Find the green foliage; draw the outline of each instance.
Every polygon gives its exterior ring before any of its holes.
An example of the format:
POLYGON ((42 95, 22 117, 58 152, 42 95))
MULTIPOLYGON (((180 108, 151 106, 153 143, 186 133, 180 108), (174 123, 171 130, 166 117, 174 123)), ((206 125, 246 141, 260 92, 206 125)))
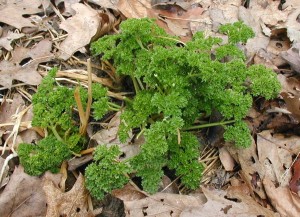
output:
POLYGON ((87 167, 85 172, 86 184, 87 189, 98 199, 103 199, 105 193, 110 192, 114 189, 123 187, 128 181, 126 174, 130 171, 130 169, 127 164, 123 163, 124 162, 119 162, 118 158, 121 153, 118 146, 113 146, 109 147, 109 148, 103 145, 99 145, 94 153, 94 162, 87 167))
POLYGON ((249 129, 246 123, 242 121, 237 121, 231 126, 226 126, 225 128, 226 130, 224 134, 224 138, 226 141, 235 142, 236 147, 245 148, 249 147, 249 143, 251 144, 250 130, 249 129))
MULTIPOLYGON (((32 100, 34 117, 33 115, 32 125, 38 127, 44 128, 47 130, 49 135, 45 138, 39 141, 37 145, 24 144, 20 144, 18 150, 18 154, 26 172, 31 175, 39 175, 48 170, 55 171, 62 161, 70 157, 72 152, 78 152, 82 149, 85 138, 79 134, 79 125, 76 121, 74 109, 76 106, 74 95, 75 88, 71 88, 58 85, 55 79, 57 68, 53 68, 49 72, 47 76, 45 76, 37 91, 33 96, 32 100)), ((94 113, 95 119, 101 119, 105 113, 106 114, 109 109, 107 93, 107 89, 98 84, 92 84, 93 102, 92 106, 94 113)), ((80 96, 84 109, 86 108, 87 94, 87 90, 80 88, 80 96)))
POLYGON ((255 34, 251 28, 246 25, 241 21, 230 24, 226 24, 221 26, 218 32, 228 35, 229 43, 234 44, 241 42, 246 43, 248 39, 252 38, 256 35, 255 34))
POLYGON ((170 159, 168 163, 169 167, 176 170, 176 175, 180 176, 183 182, 187 187, 191 189, 195 189, 199 187, 200 180, 202 172, 204 168, 201 164, 198 163, 199 151, 199 142, 195 135, 185 132, 181 134, 181 141, 178 145, 177 137, 172 137, 169 142, 170 155, 170 159))
POLYGON ((28 144, 24 143, 19 144, 18 153, 20 159, 20 163, 24 166, 25 172, 32 176, 36 176, 40 175, 49 169, 52 172, 58 172, 61 162, 70 157, 71 153, 69 149, 65 144, 58 140, 53 136, 49 136, 39 141, 37 145, 28 144))
MULTIPOLYGON (((220 26, 220 32, 229 36, 229 44, 220 45, 223 39, 212 37, 208 37, 202 32, 196 33, 191 41, 182 46, 178 42, 177 38, 169 35, 150 19, 130 19, 120 24, 121 33, 116 35, 108 35, 91 44, 91 49, 94 55, 102 55, 102 60, 111 60, 116 68, 119 75, 128 76, 132 79, 136 94, 123 112, 119 132, 120 141, 125 141, 128 137, 128 130, 139 128, 145 137, 145 142, 141 147, 141 152, 127 162, 136 174, 142 178, 142 184, 144 189, 149 192, 155 192, 163 174, 162 167, 166 165, 174 169, 185 185, 193 189, 198 186, 203 168, 198 162, 199 152, 199 145, 197 140, 192 134, 183 132, 177 133, 183 128, 187 129, 194 124, 200 113, 208 115, 214 110, 218 111, 223 115, 224 121, 237 121, 234 125, 226 127, 224 138, 228 141, 233 141, 237 147, 247 147, 251 143, 249 130, 242 120, 250 109, 253 101, 253 97, 261 96, 269 99, 277 95, 280 89, 280 85, 272 71, 262 66, 253 66, 247 67, 245 63, 246 58, 244 53, 235 44, 244 43, 250 38, 254 36, 254 32, 242 22, 220 26), (181 141, 178 145, 177 136, 181 134, 181 141)), ((98 197, 102 197, 102 191, 93 193, 98 197)), ((99 170, 103 169, 100 165, 99 170)))

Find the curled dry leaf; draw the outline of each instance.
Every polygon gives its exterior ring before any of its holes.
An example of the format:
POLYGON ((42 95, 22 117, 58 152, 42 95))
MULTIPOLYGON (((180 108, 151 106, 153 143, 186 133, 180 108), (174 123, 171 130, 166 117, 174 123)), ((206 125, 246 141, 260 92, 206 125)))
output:
POLYGON ((29 17, 26 18, 22 16, 25 15, 30 15, 38 13, 43 11, 43 9, 39 7, 41 6, 41 1, 39 0, 12 0, 8 1, 3 1, 6 3, 0 9, 0 22, 2 22, 17 28, 20 29, 24 27, 34 27, 35 25, 31 23, 31 21, 29 17))
POLYGON ((228 151, 227 151, 226 147, 223 147, 219 149, 219 157, 221 162, 223 166, 226 171, 232 171, 235 165, 235 161, 228 151))
POLYGON ((102 22, 97 11, 86 5, 80 3, 72 4, 72 8, 76 11, 76 14, 64 21, 60 24, 60 28, 68 32, 68 36, 60 45, 60 59, 66 60, 69 58, 77 51, 84 48, 84 46, 88 45, 93 37, 101 30, 102 26, 101 22, 102 22))
POLYGON ((43 185, 43 189, 46 195, 47 201, 47 212, 46 216, 49 217, 70 216, 79 217, 86 217, 93 216, 93 212, 88 210, 88 193, 84 185, 84 177, 80 174, 76 182, 70 191, 66 192, 62 192, 59 188, 57 188, 51 180, 45 179, 43 185))
POLYGON ((266 178, 263 181, 263 183, 264 187, 270 201, 275 209, 279 212, 281 216, 286 217, 298 217, 300 212, 300 199, 298 195, 291 192, 289 188, 287 187, 276 187, 270 179, 266 178))

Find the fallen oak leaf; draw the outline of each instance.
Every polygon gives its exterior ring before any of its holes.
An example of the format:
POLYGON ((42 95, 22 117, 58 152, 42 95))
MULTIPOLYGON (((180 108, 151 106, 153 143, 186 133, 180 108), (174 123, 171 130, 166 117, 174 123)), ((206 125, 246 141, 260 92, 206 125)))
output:
POLYGON ((8 61, 4 60, 0 62, 0 85, 6 88, 10 89, 12 84, 12 80, 18 80, 30 85, 39 85, 42 79, 42 77, 36 70, 38 66, 41 62, 45 62, 49 61, 54 58, 54 55, 51 53, 52 43, 49 39, 45 39, 37 43, 31 50, 25 49, 27 48, 22 48, 22 56, 19 52, 21 51, 19 49, 15 49, 12 53, 13 56, 17 54, 18 58, 13 58, 12 61, 8 61), (30 59, 29 62, 22 66, 20 64, 22 60, 27 60, 30 59), (17 62, 11 62, 15 60, 17 62))
POLYGON ((255 217, 259 216, 272 217, 276 216, 276 214, 270 210, 267 209, 257 204, 250 196, 243 194, 237 194, 237 193, 229 195, 226 191, 218 190, 210 190, 207 188, 202 187, 202 190, 207 200, 205 204, 195 207, 184 209, 180 216, 181 217, 217 217, 215 216, 226 217, 230 216, 235 217, 255 217))
MULTIPOLYGON (((42 179, 38 177, 30 176, 24 173, 24 169, 21 165, 15 168, 15 169, 7 185, 4 190, 0 195, 0 216, 8 216, 12 217, 27 216, 45 216, 46 212, 46 198, 44 193, 42 189, 42 179)), ((57 182, 57 179, 60 179, 59 175, 54 175, 50 173, 47 173, 43 176, 52 181, 57 182)))
POLYGON ((9 51, 13 50, 13 47, 11 45, 12 42, 17 39, 21 38, 26 34, 20 33, 16 33, 9 31, 8 32, 6 36, 2 36, 0 39, 0 47, 1 47, 5 48, 8 52, 9 51))
POLYGON ((82 174, 80 174, 77 180, 71 190, 67 192, 63 192, 58 188, 54 185, 52 181, 47 179, 44 180, 43 189, 46 195, 47 201, 47 212, 46 217, 72 216, 76 217, 83 216, 85 217, 94 216, 92 211, 88 210, 88 204, 87 206, 88 197, 88 193, 84 185, 84 178, 82 174))
POLYGON ((265 189, 267 195, 274 208, 282 215, 280 216, 298 217, 300 212, 300 200, 299 196, 295 194, 290 191, 289 187, 276 187, 270 179, 266 178, 264 179, 263 180, 263 185, 265 189))
POLYGON ((101 22, 102 20, 97 11, 86 5, 80 3, 72 4, 72 8, 77 12, 73 17, 71 17, 64 21, 60 24, 60 28, 68 32, 68 36, 60 45, 60 52, 59 57, 64 60, 66 60, 69 58, 77 51, 84 48, 84 46, 88 45, 93 37, 102 30, 98 29, 102 27, 101 22))
POLYGON ((5 2, 4 6, 0 8, 0 22, 2 22, 22 30, 23 27, 34 27, 35 25, 31 23, 30 19, 28 18, 24 18, 23 15, 29 15, 36 14, 43 11, 43 9, 38 7, 42 4, 40 0, 21 0, 23 1, 18 0, 15 0, 11 1, 3 1, 5 2))

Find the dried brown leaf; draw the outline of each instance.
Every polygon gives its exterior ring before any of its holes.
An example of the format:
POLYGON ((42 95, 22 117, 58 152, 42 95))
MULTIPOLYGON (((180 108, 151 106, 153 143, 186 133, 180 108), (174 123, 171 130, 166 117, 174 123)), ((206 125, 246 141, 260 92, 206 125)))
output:
POLYGON ((230 153, 240 165, 241 167, 241 172, 240 170, 241 175, 244 179, 244 180, 250 188, 251 192, 255 192, 262 199, 266 199, 266 195, 263 188, 262 184, 260 181, 261 178, 264 177, 265 171, 265 167, 261 164, 257 155, 256 144, 253 139, 251 146, 249 148, 237 149, 230 146, 226 148, 230 153), (257 176, 257 181, 254 182, 253 178, 257 176))
POLYGON ((151 9, 151 6, 150 1, 146 0, 119 0, 117 7, 122 14, 127 18, 140 18, 147 17, 147 9, 151 9))
POLYGON ((70 216, 79 217, 84 217, 93 216, 92 212, 88 210, 87 199, 88 201, 88 193, 84 185, 84 177, 80 174, 76 182, 70 191, 66 192, 63 192, 55 186, 51 180, 45 178, 43 185, 43 189, 46 195, 47 201, 47 212, 46 216, 49 217, 70 216))
POLYGON ((300 22, 299 18, 300 12, 300 8, 299 6, 296 8, 289 14, 288 19, 286 23, 287 31, 288 36, 291 41, 295 43, 300 43, 300 22))
MULTIPOLYGON (((20 111, 25 108, 25 103, 22 97, 19 93, 15 93, 13 96, 12 102, 9 102, 5 100, 0 106, 0 122, 1 124, 8 123, 13 123, 12 116, 13 115, 15 114, 18 108, 19 108, 20 111)), ((13 127, 14 126, 2 126, 4 127, 0 127, 1 130, 6 131, 11 131, 13 127)))
POLYGON ((52 43, 49 39, 44 39, 38 43, 30 50, 25 48, 15 49, 12 53, 12 57, 17 56, 11 60, 13 61, 9 61, 3 60, 0 64, 0 85, 1 85, 7 88, 11 88, 12 82, 14 80, 18 80, 31 85, 37 85, 41 83, 42 77, 36 70, 40 63, 49 61, 54 58, 54 55, 51 53, 52 43), (20 66, 21 60, 29 60, 26 64, 20 66))
POLYGON ((263 181, 263 183, 264 187, 270 201, 275 209, 284 217, 298 217, 300 212, 300 200, 299 196, 291 192, 288 187, 276 187, 273 182, 270 179, 266 178, 263 181))
POLYGON ((97 142, 97 144, 102 145, 104 144, 108 146, 108 147, 112 145, 119 145, 120 150, 124 153, 122 154, 125 155, 123 159, 127 159, 132 157, 136 155, 140 152, 140 144, 144 143, 144 138, 145 137, 141 136, 132 143, 131 141, 133 137, 132 133, 129 133, 129 139, 124 143, 121 142, 118 137, 118 131, 120 123, 120 118, 121 112, 118 112, 111 120, 108 125, 106 129, 103 129, 94 134, 91 138, 97 142))
MULTIPOLYGON (((291 171, 286 172, 285 168, 289 168, 292 163, 292 159, 291 150, 288 149, 286 144, 287 140, 283 138, 277 137, 272 136, 271 131, 263 131, 257 135, 257 147, 258 157, 260 162, 265 168, 265 175, 260 178, 266 177, 272 181, 280 183, 281 186, 288 186, 289 181, 291 177, 291 171)), ((300 150, 300 146, 292 147, 300 150)))
POLYGON ((4 47, 7 51, 10 51, 14 48, 11 45, 11 43, 15 40, 23 37, 25 35, 22 33, 16 33, 9 31, 8 32, 5 36, 3 35, 0 39, 0 47, 4 47))
POLYGON ((235 165, 235 161, 226 148, 227 147, 223 147, 219 149, 219 157, 221 162, 223 166, 226 171, 231 171, 233 170, 235 165))
POLYGON ((147 196, 140 191, 135 188, 130 184, 128 182, 123 188, 119 189, 117 189, 113 190, 111 194, 115 197, 119 198, 120 200, 127 201, 135 201, 143 199, 147 196))
MULTIPOLYGON (((299 73, 300 73, 300 43, 295 43, 290 49, 281 53, 281 57, 287 61, 290 65, 292 69, 299 73)), ((300 33, 299 34, 300 36, 300 33)))
POLYGON ((119 0, 88 0, 88 2, 90 2, 100 6, 104 8, 110 8, 116 10, 117 10, 117 4, 119 0))
POLYGON ((101 26, 100 20, 97 11, 86 5, 80 3, 72 4, 72 8, 76 11, 75 15, 67 19, 60 24, 60 28, 68 32, 68 36, 60 45, 60 59, 66 60, 71 57, 74 53, 80 49, 84 49, 84 45, 85 46, 90 43, 92 37, 94 37, 98 30, 101 26))
POLYGON ((45 195, 42 189, 42 182, 40 178, 27 175, 28 174, 24 173, 23 167, 19 166, 19 167, 15 168, 14 172, 11 177, 9 182, 0 196, 0 216, 9 216, 13 217, 26 216, 45 216, 46 212, 46 200, 45 195))
POLYGON ((197 207, 204 203, 205 201, 199 197, 190 196, 186 195, 171 194, 163 193, 158 193, 151 196, 140 200, 128 201, 124 201, 126 215, 130 216, 141 217, 146 215, 149 216, 164 217, 179 216, 182 211, 183 210, 190 207, 197 207))
POLYGON ((42 5, 40 0, 21 0, 23 1, 17 0, 11 0, 9 1, 5 1, 6 4, 2 5, 2 7, 0 7, 0 22, 2 22, 20 29, 24 27, 34 27, 35 25, 31 23, 30 18, 26 18, 22 16, 24 15, 30 15, 38 13, 43 11, 43 9, 38 7, 42 5))
POLYGON ((218 190, 210 190, 206 188, 202 187, 202 190, 206 197, 208 201, 204 204, 197 207, 189 208, 185 209, 181 214, 180 217, 214 217, 218 216, 223 217, 254 217, 261 216, 270 217, 274 217, 275 215, 273 212, 257 204, 250 196, 243 194, 226 194, 226 191, 218 190))

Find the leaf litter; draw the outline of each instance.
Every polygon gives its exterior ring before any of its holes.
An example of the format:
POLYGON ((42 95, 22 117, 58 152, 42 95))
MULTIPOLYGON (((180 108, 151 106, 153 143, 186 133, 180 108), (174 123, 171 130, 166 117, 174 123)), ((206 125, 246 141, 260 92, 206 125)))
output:
MULTIPOLYGON (((226 144, 204 150, 200 160, 206 167, 199 193, 186 191, 172 181, 162 186, 167 188, 172 186, 189 195, 179 195, 172 193, 158 193, 154 195, 147 195, 132 183, 117 191, 113 192, 114 196, 123 200, 126 216, 144 216, 148 215, 163 216, 259 216, 297 216, 300 211, 299 186, 300 175, 299 170, 299 155, 300 151, 299 136, 300 105, 299 80, 300 5, 298 1, 287 1, 283 5, 279 1, 263 0, 265 1, 251 0, 246 8, 240 1, 199 0, 185 1, 149 1, 145 0, 135 1, 112 0, 102 1, 90 0, 86 2, 78 1, 56 1, 50 2, 42 1, 24 0, 20 1, 8 1, 0 4, 0 20, 1 24, 0 39, 0 91, 1 95, 0 118, 0 134, 4 143, 11 135, 18 136, 18 141, 36 141, 44 133, 38 129, 32 129, 29 123, 32 117, 29 109, 20 121, 18 129, 14 129, 14 115, 20 115, 23 109, 30 104, 31 96, 47 70, 51 67, 59 65, 62 69, 57 78, 61 84, 80 81, 82 85, 87 85, 86 61, 88 57, 87 46, 90 42, 106 34, 117 33, 118 25, 124 18, 143 17, 155 18, 157 23, 169 33, 180 36, 183 41, 188 41, 195 32, 202 31, 214 37, 220 24, 242 20, 256 32, 256 36, 242 47, 246 52, 249 62, 264 64, 278 72, 278 78, 282 85, 281 95, 270 104, 258 100, 247 120, 255 135, 251 147, 247 149, 234 149, 226 144)), ((57 179, 51 173, 48 177, 31 177, 25 174, 21 166, 15 167, 17 163, 12 144, 5 148, 2 144, 2 159, 12 156, 6 163, 1 163, 2 179, 0 198, 0 216, 19 216, 28 214, 30 216, 57 216, 61 215, 94 216, 99 210, 99 203, 92 203, 84 187, 84 181, 81 175, 69 186, 70 192, 60 189, 57 179)), ((107 123, 102 123, 103 129, 90 134, 92 151, 94 146, 105 144, 121 144, 124 156, 131 156, 138 152, 139 143, 120 143, 116 135, 119 123, 118 114, 107 123)), ((72 159, 69 163, 69 172, 74 172, 92 160, 91 152, 87 152, 83 157, 72 159), (73 164, 72 160, 80 161, 73 164)), ((99 72, 93 75, 93 79, 112 87, 114 83, 105 83, 100 70, 114 72, 114 68, 102 62, 99 67, 95 62, 92 69, 99 72)), ((122 93, 116 97, 122 98, 122 93)))

